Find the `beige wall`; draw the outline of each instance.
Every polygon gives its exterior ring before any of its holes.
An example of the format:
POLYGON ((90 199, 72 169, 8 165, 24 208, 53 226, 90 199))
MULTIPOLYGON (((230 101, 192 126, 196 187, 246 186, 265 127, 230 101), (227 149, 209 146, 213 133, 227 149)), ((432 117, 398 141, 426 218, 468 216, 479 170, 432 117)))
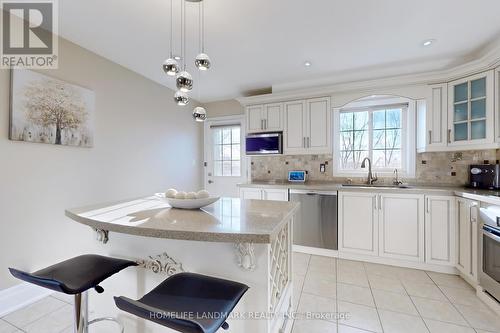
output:
POLYGON ((224 101, 220 101, 208 103, 204 104, 205 109, 206 107, 208 117, 211 118, 224 116, 235 115, 240 115, 244 113, 244 109, 238 101, 234 100, 226 100, 224 101))
POLYGON ((192 190, 198 189, 201 185, 202 125, 195 123, 185 108, 177 107, 172 101, 172 91, 78 46, 62 40, 60 44, 59 69, 45 73, 88 88, 96 92, 95 137, 93 148, 81 148, 8 141, 9 108, 9 71, 0 70, 0 270, 0 290, 18 283, 8 274, 7 267, 16 267, 28 270, 38 269, 75 255, 92 252, 98 245, 90 228, 79 225, 64 216, 65 208, 152 194, 170 187, 192 190))

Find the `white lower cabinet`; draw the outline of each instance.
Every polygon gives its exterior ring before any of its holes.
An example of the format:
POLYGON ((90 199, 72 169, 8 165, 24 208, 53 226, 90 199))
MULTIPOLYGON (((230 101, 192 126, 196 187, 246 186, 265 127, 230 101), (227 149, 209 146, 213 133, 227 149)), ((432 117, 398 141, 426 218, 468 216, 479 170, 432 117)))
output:
POLYGON ((378 196, 376 193, 356 192, 339 192, 338 201, 338 218, 339 216, 338 233, 339 237, 338 242, 339 251, 349 252, 363 254, 374 255, 378 255, 378 219, 377 202, 378 196))
POLYGON ((250 199, 265 200, 284 201, 288 201, 288 189, 267 189, 251 187, 240 187, 239 193, 241 199, 250 199))
POLYGON ((239 191, 239 195, 241 199, 254 199, 261 200, 262 198, 262 190, 259 188, 240 188, 239 191))
POLYGON ((263 189, 262 191, 263 196, 262 199, 265 200, 286 201, 288 201, 288 190, 286 189, 263 189))
POLYGON ((412 194, 398 194, 380 194, 379 203, 379 256, 383 257, 423 262, 424 260, 424 225, 425 221, 424 216, 424 196, 412 194))
POLYGON ((426 196, 419 194, 340 191, 339 196, 339 252, 376 256, 383 258, 433 264, 453 266, 456 261, 456 239, 455 196, 426 196))
POLYGON ((477 235, 478 211, 477 213, 478 202, 461 198, 456 198, 458 227, 457 234, 458 246, 457 267, 465 276, 471 282, 477 283, 478 278, 477 273, 477 235))
POLYGON ((456 238, 455 197, 451 196, 425 196, 425 211, 425 263, 443 265, 454 266, 456 262, 456 238))

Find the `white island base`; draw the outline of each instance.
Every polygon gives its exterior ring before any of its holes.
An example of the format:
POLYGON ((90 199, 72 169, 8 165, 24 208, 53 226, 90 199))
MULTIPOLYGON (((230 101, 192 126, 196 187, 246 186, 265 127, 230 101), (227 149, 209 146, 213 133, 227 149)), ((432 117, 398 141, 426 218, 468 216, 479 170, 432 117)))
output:
MULTIPOLYGON (((124 296, 135 299, 139 299, 162 282, 170 275, 184 271, 198 273, 244 283, 250 287, 228 319, 229 330, 220 332, 249 333, 285 333, 291 331, 292 320, 287 317, 291 310, 292 299, 291 234, 293 217, 298 208, 290 203, 266 202, 266 206, 260 206, 259 201, 232 199, 224 198, 212 208, 192 213, 201 215, 210 214, 211 221, 206 221, 219 231, 196 229, 191 234, 195 240, 189 240, 189 234, 184 227, 181 234, 177 226, 184 222, 173 218, 173 214, 179 213, 185 217, 187 213, 164 207, 164 203, 153 202, 154 198, 143 198, 151 201, 152 207, 139 211, 132 205, 125 205, 123 214, 117 218, 116 206, 122 204, 89 207, 66 211, 68 217, 99 230, 112 230, 108 233, 101 231, 99 235, 102 242, 100 254, 139 261, 140 266, 128 268, 103 282, 104 294, 98 294, 92 290, 89 296, 90 319, 104 316, 117 317, 124 325, 126 333, 161 333, 174 331, 119 310, 114 303, 113 296, 124 296), (232 218, 226 215, 215 222, 220 206, 229 203, 240 206, 232 218), (157 228, 160 222, 165 228, 157 231, 163 237, 139 236, 152 230, 152 224, 157 228), (223 243, 198 239, 223 236, 223 243), (262 223, 269 226, 269 232, 262 232, 262 223), (169 230, 174 232, 169 236, 183 239, 166 239, 169 230), (269 224, 271 218, 282 221, 269 224), (259 224, 259 233, 251 229, 259 224), (239 242, 243 239, 249 241, 253 239, 257 242, 239 242), (138 221, 137 216, 146 214, 138 221), (274 208, 269 210, 269 204, 274 208)), ((112 324, 97 324, 90 332, 111 332, 112 324)))

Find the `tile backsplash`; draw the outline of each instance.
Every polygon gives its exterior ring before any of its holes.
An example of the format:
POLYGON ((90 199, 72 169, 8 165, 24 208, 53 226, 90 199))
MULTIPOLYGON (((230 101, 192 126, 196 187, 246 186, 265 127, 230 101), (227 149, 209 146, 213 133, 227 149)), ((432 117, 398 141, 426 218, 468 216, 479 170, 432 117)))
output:
MULTIPOLYGON (((412 179, 402 179, 406 182, 416 184, 464 185, 468 183, 468 166, 471 164, 496 163, 500 155, 500 150, 488 150, 449 152, 418 153, 416 159, 416 177, 412 179)), ((344 182, 348 179, 344 177, 335 177, 332 173, 333 155, 283 155, 281 156, 257 156, 251 157, 251 180, 256 181, 287 180, 288 171, 293 170, 308 170, 308 179, 314 181, 329 181, 344 182), (320 164, 326 164, 326 169, 325 173, 320 173, 320 164)), ((386 178, 380 178, 379 183, 389 183, 393 180, 391 176, 386 178)), ((354 182, 363 181, 365 177, 351 178, 354 182)))

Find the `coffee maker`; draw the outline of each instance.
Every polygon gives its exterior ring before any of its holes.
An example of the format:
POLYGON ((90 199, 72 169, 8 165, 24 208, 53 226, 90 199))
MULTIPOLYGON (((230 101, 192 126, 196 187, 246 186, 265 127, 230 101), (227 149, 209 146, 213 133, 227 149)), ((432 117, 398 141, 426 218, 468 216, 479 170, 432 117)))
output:
POLYGON ((469 170, 469 185, 471 188, 496 190, 500 189, 500 164, 485 164, 481 165, 470 165, 469 170))

